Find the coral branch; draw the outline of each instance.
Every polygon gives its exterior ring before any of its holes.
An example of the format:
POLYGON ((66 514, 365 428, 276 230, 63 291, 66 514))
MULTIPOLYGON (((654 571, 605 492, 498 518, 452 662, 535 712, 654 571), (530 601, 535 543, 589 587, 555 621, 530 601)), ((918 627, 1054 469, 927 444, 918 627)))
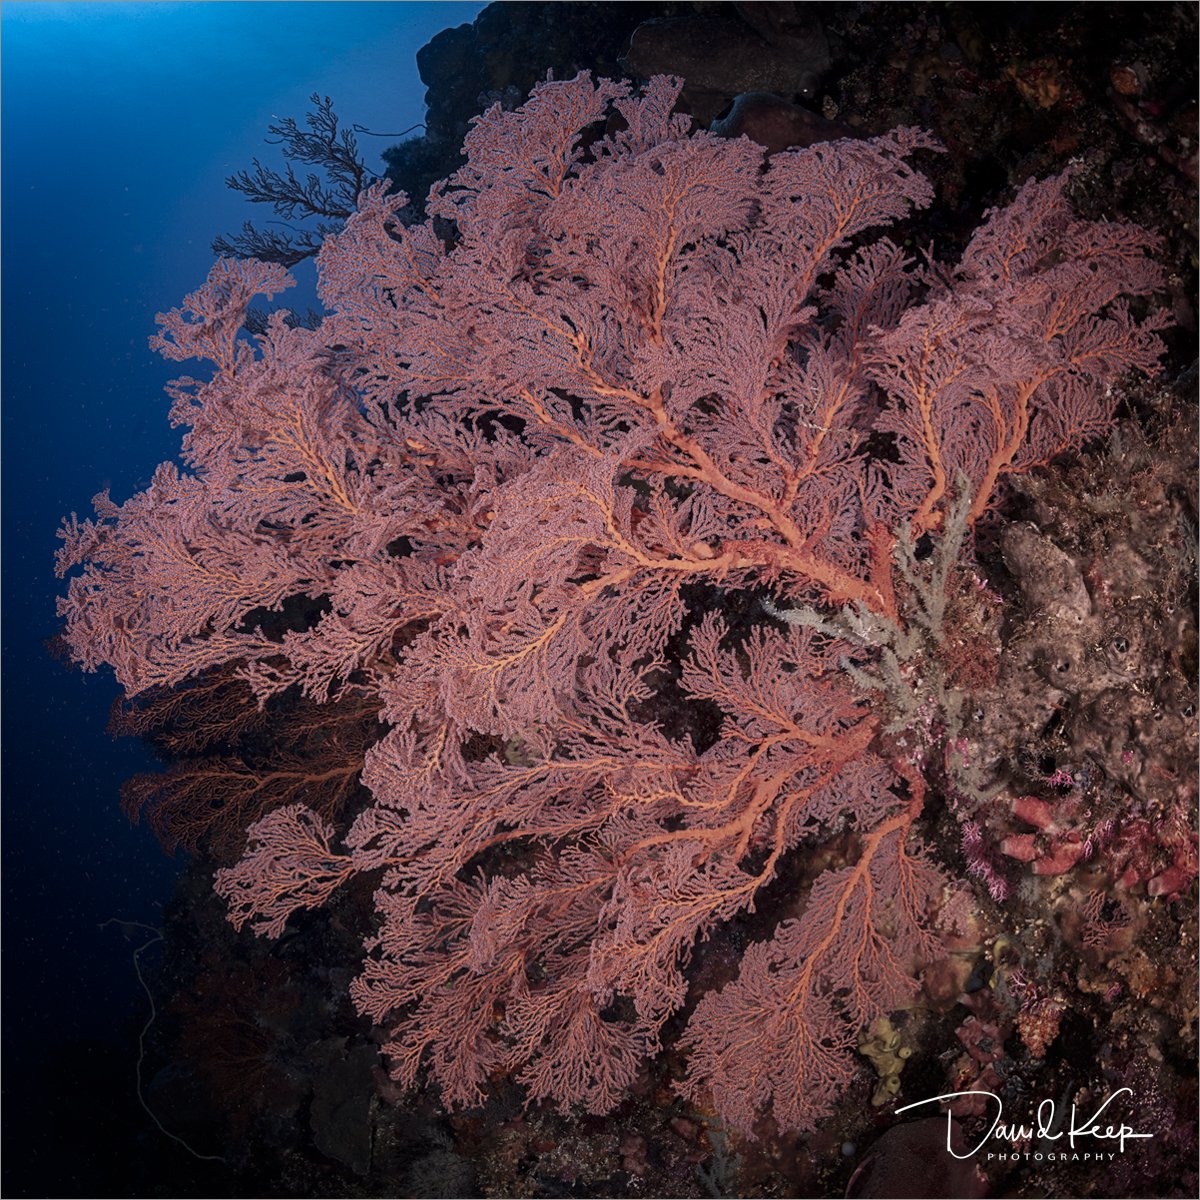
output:
MULTIPOLYGON (((187 427, 183 467, 162 466, 146 492, 63 527, 66 641, 86 668, 110 664, 130 695, 219 672, 248 684, 259 704, 360 705, 388 727, 379 742, 352 739, 245 774, 236 762, 194 788, 231 797, 249 817, 265 788, 274 801, 341 789, 359 764, 369 797, 336 852, 330 822, 292 802, 252 824, 245 858, 216 877, 234 924, 277 937, 293 912, 322 904, 352 875, 375 872, 380 922, 352 998, 391 1033, 385 1051, 401 1084, 432 1078, 450 1105, 479 1104, 500 1074, 523 1081, 530 1099, 604 1112, 617 1104, 694 986, 697 946, 756 906, 775 933, 747 950, 737 981, 700 997, 682 1044, 690 1056, 685 1093, 744 1130, 770 1115, 779 1127, 811 1128, 850 1078, 860 1031, 909 996, 933 942, 929 921, 944 881, 913 832, 927 784, 943 782, 972 650, 954 641, 953 604, 973 588, 971 530, 1008 477, 1074 448, 1110 424, 1119 373, 1155 367, 1158 320, 1137 321, 1121 297, 1149 295, 1160 280, 1146 233, 1076 218, 1059 179, 1025 185, 1011 205, 990 215, 958 264, 925 272, 873 230, 932 202, 933 189, 910 162, 937 144, 914 129, 778 153, 697 131, 673 110, 681 82, 658 77, 643 91, 585 75, 540 85, 520 110, 489 109, 471 128, 461 169, 433 190, 425 223, 400 226, 404 198, 365 183, 332 124, 285 132, 299 154, 338 152, 357 207, 319 250, 321 323, 306 329, 278 314, 243 331, 249 299, 291 283, 277 265, 221 262, 154 341, 168 359, 208 358, 210 377, 175 381, 173 420, 187 427), (816 846, 850 848, 790 909, 766 911, 816 846)), ((1051 871, 1071 864, 1025 843, 1016 831, 1002 849, 1051 871)), ((964 843, 972 866, 998 894, 1003 883, 983 846, 964 843)), ((1166 864, 1149 885, 1166 895, 1179 881, 1166 864)), ((324 192, 300 189, 311 210, 333 212, 324 192)))

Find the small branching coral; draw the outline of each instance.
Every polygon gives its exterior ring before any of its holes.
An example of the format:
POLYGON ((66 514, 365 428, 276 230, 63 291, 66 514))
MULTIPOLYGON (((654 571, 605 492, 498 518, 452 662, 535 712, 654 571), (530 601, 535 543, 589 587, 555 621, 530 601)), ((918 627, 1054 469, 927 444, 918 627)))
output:
POLYGON ((214 374, 174 384, 186 470, 162 466, 148 491, 119 506, 100 496, 97 522, 68 521, 59 569, 82 567, 62 605, 70 646, 88 668, 109 663, 131 693, 231 663, 262 700, 295 687, 316 701, 357 694, 377 701, 390 732, 367 752, 362 777, 374 799, 343 836, 319 816, 290 804, 253 826, 245 859, 216 878, 234 921, 275 936, 295 909, 321 903, 354 874, 379 872, 378 919, 353 996, 360 1011, 392 1029, 386 1052, 398 1081, 432 1077, 450 1105, 477 1104, 496 1075, 516 1076, 532 1098, 604 1112, 617 1104, 689 994, 689 965, 706 937, 792 878, 797 857, 841 830, 852 848, 744 957, 738 978, 700 998, 682 1040, 690 1064, 682 1090, 743 1131, 769 1112, 780 1127, 811 1128, 852 1074, 858 1034, 914 992, 913 971, 936 950, 931 918, 948 883, 918 835, 927 775, 953 714, 926 712, 939 690, 906 677, 905 654, 936 655, 941 592, 970 568, 969 533, 1007 476, 1046 462, 1109 427, 1119 373, 1153 369, 1161 346, 1121 297, 1154 291, 1153 238, 1135 227, 1077 220, 1059 179, 1030 183, 983 224, 956 265, 922 270, 892 241, 863 234, 932 201, 932 188, 908 160, 937 146, 913 129, 778 154, 697 132, 673 110, 680 82, 659 77, 643 92, 586 77, 540 86, 521 111, 489 110, 468 135, 465 166, 431 192, 427 222, 402 229, 394 218, 405 200, 374 186, 318 257, 326 319, 313 331, 274 318, 255 346, 237 333, 252 295, 288 286, 279 266, 222 262, 182 310, 163 316, 157 346, 171 359, 208 358, 214 374), (728 621, 738 595, 815 613, 804 625, 728 621), (720 717, 719 734, 668 736, 665 712, 681 703, 720 717), (259 614, 308 596, 306 627, 272 634, 259 614), (919 578, 911 546, 924 537, 945 548, 919 578))
POLYGON ((171 687, 152 688, 114 707, 108 727, 113 734, 140 735, 166 760, 163 771, 135 775, 122 786, 122 809, 134 823, 144 819, 169 854, 180 848, 203 852, 224 863, 238 859, 244 846, 247 826, 273 809, 302 798, 305 805, 328 820, 345 813, 356 793, 365 753, 380 732, 375 705, 368 696, 348 696, 325 704, 306 697, 277 697, 261 707, 245 684, 232 678, 233 668, 228 665, 171 687))
POLYGON ((354 131, 341 128, 330 98, 315 93, 310 98, 313 107, 306 115, 304 129, 289 116, 268 127, 272 144, 280 145, 287 164, 281 172, 254 160, 253 171, 242 169, 227 178, 226 185, 253 203, 268 204, 287 224, 282 229, 262 229, 247 221, 237 235, 216 237, 212 245, 213 253, 276 263, 289 267, 317 254, 326 235, 335 231, 355 210, 359 196, 376 180, 361 161, 354 131), (296 175, 292 162, 318 168, 321 174, 296 175), (297 221, 316 222, 308 226, 290 224, 297 221))

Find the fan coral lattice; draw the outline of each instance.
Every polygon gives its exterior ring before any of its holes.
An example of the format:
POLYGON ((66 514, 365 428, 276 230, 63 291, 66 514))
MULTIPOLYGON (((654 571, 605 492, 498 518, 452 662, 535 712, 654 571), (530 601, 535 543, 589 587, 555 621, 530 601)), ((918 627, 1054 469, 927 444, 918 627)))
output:
POLYGON ((922 710, 906 730, 860 682, 872 647, 770 619, 734 622, 739 593, 851 614, 860 629, 904 629, 912 590, 896 547, 941 529, 957 497, 970 496, 967 526, 983 515, 1006 475, 1046 462, 1109 426, 1119 372, 1153 368, 1161 346, 1120 297, 1154 290, 1153 238, 1128 225, 1077 220, 1059 179, 1025 184, 1009 207, 992 213, 954 267, 921 269, 892 241, 860 235, 932 202, 932 187, 907 161, 935 144, 913 129, 777 154, 701 132, 672 111, 680 82, 659 77, 643 92, 585 76, 541 85, 521 111, 489 110, 468 135, 463 168, 433 190, 426 223, 400 227, 401 197, 374 186, 318 257, 325 319, 318 329, 289 328, 278 314, 255 345, 237 334, 251 296, 288 286, 279 267, 223 261, 185 307, 160 318, 163 354, 212 361, 212 377, 173 385, 186 470, 162 466, 149 489, 119 507, 101 495, 96 522, 67 522, 60 570, 81 566, 63 606, 70 646, 88 668, 108 663, 131 693, 231 663, 262 700, 294 687, 319 702, 350 694, 375 698, 390 732, 366 753, 363 780, 374 797, 334 850, 335 830, 299 805, 280 808, 251 829, 248 856, 216 878, 235 922, 277 935, 291 910, 320 903, 351 874, 380 871, 379 921, 352 996, 361 1011, 393 1030, 386 1051, 399 1081, 430 1073, 449 1104, 475 1104, 495 1074, 514 1073, 533 1097, 603 1112, 617 1103, 688 994, 688 966, 702 940, 792 879, 802 850, 847 829, 851 850, 743 961, 738 979, 702 997, 684 1035, 691 1062, 684 1089, 745 1130, 768 1110, 782 1126, 810 1128, 849 1076, 857 1030, 910 994, 945 881, 914 830, 942 723, 922 710), (320 602, 306 628, 274 634, 261 615, 298 596, 320 602))

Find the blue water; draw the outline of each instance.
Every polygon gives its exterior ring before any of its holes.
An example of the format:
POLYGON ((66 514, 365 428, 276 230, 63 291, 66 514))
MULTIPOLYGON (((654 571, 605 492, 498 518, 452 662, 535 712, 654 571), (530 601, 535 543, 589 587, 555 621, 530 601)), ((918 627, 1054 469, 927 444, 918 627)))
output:
MULTIPOLYGON (((177 869, 144 829, 132 829, 118 810, 118 785, 147 761, 136 744, 112 741, 104 727, 115 686, 108 675, 84 677, 52 662, 43 643, 55 633, 54 530, 66 512, 89 513, 91 495, 107 486, 119 501, 146 484, 156 463, 175 454, 179 433, 168 428, 163 383, 179 370, 147 350, 155 313, 175 305, 206 275, 213 236, 272 216, 224 188, 224 177, 257 157, 273 162, 262 137, 275 117, 303 117, 311 92, 331 95, 342 120, 393 133, 422 120, 424 89, 416 73, 415 52, 439 30, 474 19, 478 3, 4 3, 2 12, 3 216, 3 825, 5 1112, 7 1194, 96 1195, 83 1129, 98 1106, 128 1104, 133 1071, 128 1032, 144 1001, 132 972, 129 941, 99 923, 111 917, 155 923, 177 869), (80 1072, 68 1066, 73 1048, 113 1066, 110 1094, 79 1094, 76 1129, 40 1106, 81 1087, 80 1072)), ((397 138, 360 138, 367 165, 382 172, 379 153, 397 138)), ((313 304, 310 268, 299 268, 306 286, 287 295, 298 310, 313 304)))

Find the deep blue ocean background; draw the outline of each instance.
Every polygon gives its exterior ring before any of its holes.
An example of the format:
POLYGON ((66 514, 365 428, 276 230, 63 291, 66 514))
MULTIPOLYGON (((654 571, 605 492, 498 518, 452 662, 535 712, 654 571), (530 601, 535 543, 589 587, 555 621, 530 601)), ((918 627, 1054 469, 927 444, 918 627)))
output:
MULTIPOLYGON (((106 734, 107 712, 118 689, 109 674, 82 676, 52 659, 45 644, 56 632, 55 530, 65 513, 90 513, 92 495, 107 486, 118 501, 146 485, 157 462, 175 456, 180 434, 168 427, 163 383, 181 370, 147 349, 155 317, 201 283, 213 259, 211 238, 272 216, 225 188, 224 177, 257 157, 277 166, 276 153, 262 141, 273 118, 304 115, 312 92, 331 95, 342 121, 393 134, 422 121, 424 93, 414 55, 438 30, 474 19, 481 3, 4 3, 2 12, 3 214, 3 883, 4 1171, 6 1196, 144 1195, 147 1177, 172 1194, 161 1172, 162 1139, 136 1104, 134 1084, 137 1033, 147 1010, 130 954, 139 943, 107 919, 156 924, 179 865, 164 856, 148 830, 131 827, 117 807, 120 782, 148 764, 145 750, 106 734)), ((316 304, 310 263, 285 301, 299 311, 316 304)), ((399 138, 359 137, 367 166, 382 173, 379 153, 399 138)), ((181 1170, 202 1174, 179 1182, 178 1195, 203 1184, 202 1165, 176 1154, 181 1170)))

